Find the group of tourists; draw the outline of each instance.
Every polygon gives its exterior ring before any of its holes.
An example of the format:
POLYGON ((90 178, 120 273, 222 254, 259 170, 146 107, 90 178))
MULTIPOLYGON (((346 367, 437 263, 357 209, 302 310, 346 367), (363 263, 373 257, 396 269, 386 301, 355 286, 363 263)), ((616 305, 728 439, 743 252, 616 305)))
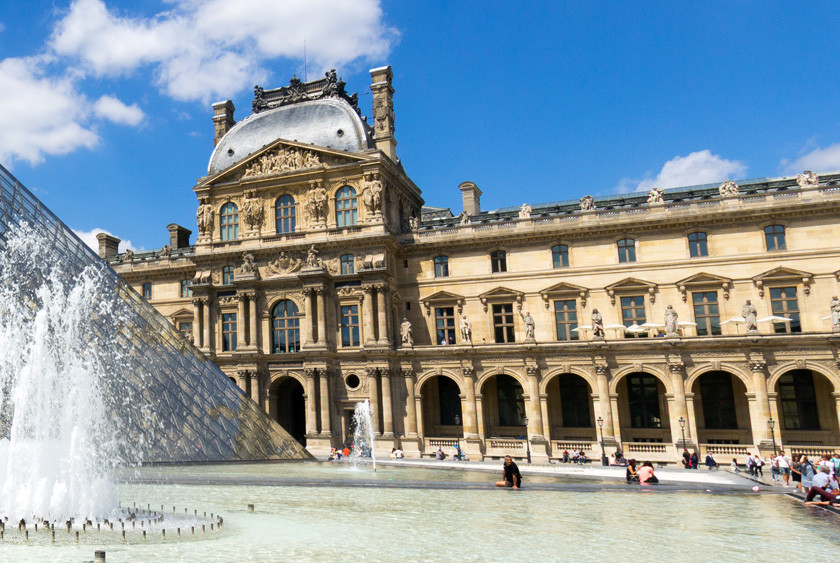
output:
MULTIPOLYGON (((840 454, 822 454, 818 460, 812 462, 806 454, 796 454, 790 457, 782 450, 776 454, 763 459, 759 454, 750 454, 747 459, 746 466, 749 475, 755 477, 763 477, 764 466, 769 465, 772 479, 775 484, 781 482, 785 486, 793 486, 801 491, 805 491, 812 486, 812 480, 824 468, 831 475, 837 475, 840 471, 840 454)), ((733 459, 733 471, 738 471, 737 461, 733 459)))
POLYGON ((392 448, 391 454, 390 455, 391 459, 403 459, 404 457, 404 453, 402 449, 400 448, 392 448))
POLYGON ((572 451, 564 450, 562 454, 562 462, 567 463, 585 464, 588 460, 586 455, 583 450, 579 450, 573 449, 572 451))
POLYGON ((348 457, 351 453, 351 448, 346 444, 340 449, 335 448, 331 448, 329 456, 329 461, 335 461, 339 460, 343 457, 348 457))
POLYGON ((631 483, 648 484, 658 484, 659 480, 655 475, 652 463, 648 461, 643 462, 641 466, 637 468, 637 462, 634 458, 627 461, 626 478, 627 482, 631 483))

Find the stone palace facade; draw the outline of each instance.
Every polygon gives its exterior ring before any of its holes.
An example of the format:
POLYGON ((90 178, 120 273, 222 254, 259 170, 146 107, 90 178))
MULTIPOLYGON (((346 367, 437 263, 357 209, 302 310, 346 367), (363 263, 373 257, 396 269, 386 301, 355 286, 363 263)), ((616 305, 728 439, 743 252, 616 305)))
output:
POLYGON ((396 155, 392 72, 386 67, 371 70, 372 118, 368 122, 333 71, 320 80, 268 90, 256 87, 252 114, 236 124, 231 101, 214 104, 215 147, 206 175, 197 182, 197 241, 190 245, 191 230, 172 223, 169 244, 157 251, 117 254, 118 239, 100 234, 100 254, 245 392, 312 452, 321 455, 351 439, 353 405, 368 398, 373 411, 379 453, 398 445, 412 458, 460 443, 472 458, 531 455, 536 461, 559 457, 564 449, 582 449, 599 458, 601 438, 608 454, 618 447, 629 457, 674 463, 683 445, 725 460, 780 448, 813 454, 840 448, 840 300, 840 174, 787 177, 673 189, 488 210, 481 209, 479 186, 462 182, 463 212, 427 206, 396 155))

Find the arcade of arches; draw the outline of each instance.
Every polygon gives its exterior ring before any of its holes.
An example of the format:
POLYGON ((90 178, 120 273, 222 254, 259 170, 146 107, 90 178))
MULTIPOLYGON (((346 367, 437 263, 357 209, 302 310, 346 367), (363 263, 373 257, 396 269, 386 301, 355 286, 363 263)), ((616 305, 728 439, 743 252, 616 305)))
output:
POLYGON ((524 458, 528 449, 535 460, 561 457, 563 450, 582 449, 597 460, 602 439, 607 455, 620 448, 627 456, 674 463, 683 446, 727 459, 746 457, 747 453, 785 447, 793 451, 813 453, 835 449, 840 442, 839 394, 837 382, 818 370, 799 368, 779 370, 771 374, 762 362, 751 362, 746 369, 708 369, 689 372, 682 363, 613 372, 607 365, 576 367, 573 371, 555 370, 545 373, 535 366, 522 369, 495 368, 479 375, 473 368, 438 369, 421 374, 412 369, 383 367, 344 372, 325 367, 272 376, 266 403, 269 414, 302 443, 317 437, 336 447, 352 440, 351 413, 357 400, 369 399, 371 403, 379 447, 384 454, 398 444, 410 456, 433 455, 439 446, 451 449, 457 442, 474 459, 511 455, 524 458))

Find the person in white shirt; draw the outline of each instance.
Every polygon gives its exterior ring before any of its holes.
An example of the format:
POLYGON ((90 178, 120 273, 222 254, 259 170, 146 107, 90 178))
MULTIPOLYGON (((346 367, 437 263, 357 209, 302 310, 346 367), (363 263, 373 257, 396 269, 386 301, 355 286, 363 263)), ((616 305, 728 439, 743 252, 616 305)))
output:
POLYGON ((836 501, 838 496, 840 496, 840 489, 837 482, 825 467, 820 467, 819 473, 813 477, 811 486, 805 500, 806 503, 811 503, 818 494, 823 501, 822 504, 828 504, 836 501))
POLYGON ((791 460, 785 454, 783 450, 781 450, 778 456, 774 459, 774 463, 778 465, 779 472, 783 478, 785 486, 788 486, 791 472, 791 460))

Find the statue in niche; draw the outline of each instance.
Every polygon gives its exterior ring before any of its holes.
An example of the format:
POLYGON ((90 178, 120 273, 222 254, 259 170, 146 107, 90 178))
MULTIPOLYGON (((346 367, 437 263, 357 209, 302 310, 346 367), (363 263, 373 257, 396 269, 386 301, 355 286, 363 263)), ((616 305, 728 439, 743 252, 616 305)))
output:
POLYGON ((665 312, 665 334, 668 336, 674 336, 678 335, 678 315, 671 305, 668 305, 665 312))
POLYGON ((837 296, 833 296, 830 305, 830 317, 832 326, 832 330, 836 332, 840 332, 840 300, 837 296))
POLYGON ((593 197, 589 195, 586 195, 580 199, 580 206, 581 210, 586 211, 595 210, 596 206, 593 197))
POLYGON ((196 213, 196 217, 200 235, 208 235, 212 231, 214 219, 214 211, 213 206, 207 203, 206 199, 202 199, 196 213))
POLYGON ((412 328, 411 323, 405 316, 400 328, 401 340, 402 344, 406 346, 413 347, 412 328))
POLYGON ((249 229, 258 229, 262 226, 264 218, 264 208, 261 199, 254 197, 254 193, 252 192, 246 194, 246 198, 243 203, 241 210, 244 222, 249 229))
POLYGON ((532 209, 532 208, 529 204, 525 203, 521 206, 519 213, 519 218, 522 219, 527 219, 531 217, 532 209))
POLYGON ((472 329, 471 324, 466 315, 461 317, 461 335, 463 341, 472 344, 472 329))
POLYGON ((413 215, 409 217, 409 226, 411 231, 417 231, 419 228, 420 223, 419 219, 415 216, 414 217, 413 215))
POLYGON ((738 184, 728 179, 719 186, 719 192, 722 197, 727 197, 738 196, 739 192, 738 184))
POLYGON ((383 183, 375 175, 372 180, 368 181, 362 191, 362 201, 369 213, 373 214, 380 213, 382 208, 383 183))
POLYGON ((362 254, 358 254, 354 256, 354 268, 356 272, 360 271, 365 269, 365 265, 366 255, 362 254))
POLYGON ((819 186, 819 181, 817 175, 813 172, 807 169, 804 173, 797 175, 797 183, 801 189, 810 188, 814 188, 819 186))
POLYGON ((756 307, 748 299, 742 309, 742 315, 745 321, 746 328, 747 332, 758 332, 757 321, 757 311, 756 307))
POLYGON ((647 204, 664 204, 664 190, 657 187, 653 187, 650 191, 648 195, 647 204))
POLYGON ((535 323, 530 313, 526 311, 523 315, 520 309, 520 315, 525 325, 525 333, 527 341, 531 341, 535 340, 535 323))
POLYGON ((603 322, 603 318, 597 309, 593 309, 591 315, 592 329, 594 338, 605 339, 605 334, 603 322))
POLYGON ((309 191, 305 206, 305 209, 309 218, 310 222, 318 222, 326 220, 326 209, 328 196, 326 190, 322 187, 318 186, 309 191))
POLYGON ((306 267, 312 268, 316 268, 321 266, 320 260, 318 257, 318 252, 313 244, 307 252, 306 261, 306 267))
POLYGON ((299 258, 289 255, 283 251, 276 259, 268 263, 267 266, 268 271, 274 274, 284 274, 294 272, 301 268, 303 261, 299 258))

